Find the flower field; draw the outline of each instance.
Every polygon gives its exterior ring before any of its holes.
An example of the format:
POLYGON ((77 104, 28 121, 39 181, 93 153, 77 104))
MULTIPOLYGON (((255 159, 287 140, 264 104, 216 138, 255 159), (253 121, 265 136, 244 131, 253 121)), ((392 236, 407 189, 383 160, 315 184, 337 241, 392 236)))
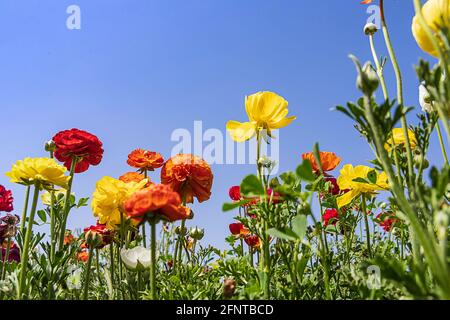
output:
POLYGON ((372 61, 363 63, 350 54, 360 99, 335 106, 335 117, 348 117, 374 156, 369 162, 350 163, 332 150, 321 150, 319 141, 301 156, 295 169, 275 175, 276 162, 263 152, 275 137, 274 133, 299 121, 288 109, 288 98, 271 91, 262 91, 247 95, 244 106, 248 119, 223 121, 224 128, 237 145, 255 140, 256 164, 253 171, 229 188, 229 201, 210 215, 227 214, 234 217, 225 241, 227 249, 221 250, 204 242, 205 228, 187 226, 197 219, 193 204, 201 211, 203 204, 215 196, 212 191, 215 178, 222 173, 198 155, 189 154, 165 155, 155 150, 135 149, 122 156, 130 170, 117 177, 105 176, 98 180, 90 198, 78 198, 73 191, 80 175, 88 175, 102 165, 107 137, 98 137, 93 133, 75 128, 58 132, 46 142, 39 157, 27 157, 1 169, 11 185, 0 185, 0 300, 347 300, 450 299, 450 169, 447 152, 450 140, 450 0, 412 0, 417 15, 411 18, 413 36, 427 59, 419 61, 415 67, 420 98, 416 107, 406 106, 401 71, 395 45, 391 40, 383 1, 365 0, 363 4, 379 3, 381 15, 381 27, 369 22, 363 29, 372 61), (67 221, 81 207, 88 207, 97 222, 78 233, 67 221), (383 70, 390 65, 395 72, 396 93, 390 92, 383 70), (432 163, 428 156, 430 145, 440 146, 443 165, 432 163), (13 183, 21 186, 25 202, 17 204, 10 189, 13 183), (384 58, 377 55, 377 46, 387 46, 389 56, 384 58), (415 124, 408 121, 406 114, 417 113, 415 124))

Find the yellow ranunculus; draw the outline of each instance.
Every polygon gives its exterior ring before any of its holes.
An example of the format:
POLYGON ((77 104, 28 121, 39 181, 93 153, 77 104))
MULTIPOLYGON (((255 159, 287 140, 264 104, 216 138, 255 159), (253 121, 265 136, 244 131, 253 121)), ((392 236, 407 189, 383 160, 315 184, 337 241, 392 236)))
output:
POLYGON ((127 183, 107 176, 97 182, 95 191, 93 194, 92 205, 92 209, 95 217, 98 217, 100 224, 106 224, 108 229, 117 229, 121 222, 122 214, 124 219, 126 219, 123 206, 124 202, 135 192, 144 188, 148 181, 146 178, 140 182, 131 182, 127 183))
POLYGON ((11 179, 10 182, 26 185, 32 185, 38 182, 40 183, 42 188, 48 189, 53 185, 59 186, 65 188, 70 180, 70 177, 65 175, 67 169, 63 166, 57 163, 54 159, 48 158, 24 158, 26 159, 17 161, 12 167, 11 171, 5 174, 11 179))
MULTIPOLYGON (((388 138, 388 140, 385 144, 385 149, 389 152, 391 152, 392 148, 395 147, 400 146, 404 147, 406 144, 406 139, 402 128, 394 128, 388 138)), ((408 129, 408 135, 410 143, 410 145, 413 150, 415 149, 417 145, 417 141, 415 135, 415 133, 410 129, 408 129)))
MULTIPOLYGON (((63 188, 54 191, 55 203, 61 202, 64 199, 67 192, 67 190, 63 188)), ((41 200, 44 205, 49 206, 51 205, 51 195, 50 191, 45 191, 41 196, 41 200)), ((74 195, 74 193, 70 193, 73 195, 74 195)))
MULTIPOLYGON (((433 31, 436 32, 438 31, 440 27, 450 27, 450 0, 429 0, 422 6, 422 13, 426 22, 433 31)), ((412 31, 415 38, 418 44, 422 50, 426 52, 435 57, 439 57, 439 53, 433 45, 433 44, 420 24, 419 17, 416 15, 413 20, 412 27, 412 31)))
POLYGON ((249 140, 255 135, 257 130, 264 129, 270 136, 270 130, 277 129, 287 126, 296 118, 295 116, 287 117, 288 111, 288 102, 282 97, 272 92, 259 92, 257 93, 246 97, 245 105, 247 114, 250 121, 242 123, 237 121, 229 121, 226 126, 232 138, 238 142, 243 142, 249 140))
POLYGON ((376 183, 372 184, 373 183, 358 182, 353 180, 360 178, 368 180, 368 174, 375 169, 369 167, 360 165, 360 166, 353 167, 353 165, 347 164, 342 169, 340 172, 340 175, 337 181, 338 185, 341 190, 347 190, 349 191, 337 198, 337 204, 339 208, 348 205, 355 198, 363 194, 373 194, 380 190, 386 190, 389 188, 387 176, 385 172, 379 173, 377 171, 377 178, 376 183))

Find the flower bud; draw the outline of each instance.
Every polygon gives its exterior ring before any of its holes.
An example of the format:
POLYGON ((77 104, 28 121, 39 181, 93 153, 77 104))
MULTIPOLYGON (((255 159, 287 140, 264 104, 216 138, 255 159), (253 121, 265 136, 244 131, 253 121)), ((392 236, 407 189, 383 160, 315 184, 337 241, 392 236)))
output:
POLYGON ((187 232, 187 228, 185 227, 177 226, 175 229, 175 234, 180 235, 186 235, 187 232))
POLYGON ((227 300, 228 299, 232 298, 235 293, 236 289, 236 281, 233 279, 225 279, 224 282, 224 296, 227 300))
POLYGON ((434 111, 433 105, 433 101, 431 96, 423 83, 419 87, 419 102, 423 112, 430 113, 434 111))
POLYGON ((269 169, 273 167, 274 165, 274 161, 272 161, 269 157, 265 156, 261 156, 258 160, 258 165, 265 168, 269 169))
POLYGON ((189 233, 190 237, 191 237, 196 240, 199 241, 203 239, 205 232, 204 234, 204 229, 196 227, 192 228, 191 228, 189 233))
POLYGON ((423 155, 417 154, 415 155, 414 156, 414 165, 416 169, 420 169, 418 168, 422 167, 422 169, 427 169, 429 166, 429 161, 425 158, 421 156, 423 155))
POLYGON ((45 151, 50 152, 54 152, 56 147, 56 145, 54 141, 52 140, 50 140, 46 142, 44 147, 45 149, 45 151))
POLYGON ((367 23, 364 27, 364 31, 365 35, 373 35, 378 31, 378 27, 373 23, 367 23))
POLYGON ((377 74, 370 62, 366 62, 362 68, 361 72, 358 74, 357 81, 357 87, 364 93, 369 96, 371 96, 377 89, 379 85, 379 79, 377 74))
POLYGON ((87 244, 89 248, 97 248, 101 246, 103 242, 103 238, 101 234, 97 232, 90 230, 86 232, 85 237, 86 244, 87 244))

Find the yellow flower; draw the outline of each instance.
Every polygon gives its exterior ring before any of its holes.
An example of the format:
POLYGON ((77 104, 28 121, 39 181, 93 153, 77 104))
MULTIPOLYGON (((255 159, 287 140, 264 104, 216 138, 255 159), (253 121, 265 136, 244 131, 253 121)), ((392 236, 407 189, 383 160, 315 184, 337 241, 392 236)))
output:
MULTIPOLYGON (((403 146, 402 147, 406 145, 406 141, 404 133, 402 128, 397 128, 393 129, 385 145, 385 149, 389 152, 391 151, 393 147, 399 146, 403 146)), ((410 143, 411 148, 414 150, 415 149, 417 145, 417 141, 415 135, 415 133, 410 129, 408 129, 408 135, 410 143)))
MULTIPOLYGON (((433 32, 437 32, 440 28, 445 27, 450 27, 450 0, 429 0, 422 6, 422 13, 427 24, 431 28, 433 32)), ((420 24, 419 17, 416 15, 413 20, 412 27, 412 31, 417 43, 422 50, 426 52, 435 57, 439 57, 439 53, 433 45, 432 41, 427 35, 425 31, 420 24)))
POLYGON ((64 175, 67 170, 64 166, 58 164, 54 159, 48 158, 24 158, 26 159, 17 161, 12 167, 11 171, 5 174, 11 179, 10 182, 26 185, 32 185, 38 182, 40 183, 42 188, 49 189, 53 184, 62 187, 66 187, 71 177, 64 175))
POLYGON ((237 121, 229 121, 226 126, 232 138, 238 142, 243 142, 249 140, 255 135, 257 130, 265 129, 270 136, 271 130, 281 128, 286 126, 296 119, 296 116, 287 117, 288 111, 288 102, 282 97, 272 92, 259 92, 257 93, 246 97, 245 108, 250 122, 246 122, 242 123, 237 121))
MULTIPOLYGON (((67 190, 63 188, 62 189, 54 190, 55 203, 61 202, 64 198, 67 192, 67 190)), ((50 191, 45 191, 41 196, 41 200, 44 205, 49 206, 51 205, 51 195, 50 191)), ((74 195, 74 193, 70 193, 73 195, 74 195)))
POLYGON ((92 208, 94 216, 98 218, 101 224, 106 224, 107 228, 112 229, 117 229, 121 222, 121 217, 126 220, 126 215, 124 212, 124 202, 135 192, 144 188, 148 181, 146 178, 140 182, 131 182, 127 183, 107 176, 97 182, 95 192, 93 193, 92 208))
POLYGON ((353 181, 356 179, 361 178, 365 180, 369 180, 368 175, 370 172, 375 171, 374 169, 366 166, 358 166, 354 167, 350 164, 346 164, 340 172, 340 175, 337 181, 338 185, 341 190, 349 190, 345 194, 337 198, 337 203, 339 208, 348 205, 355 198, 363 194, 373 194, 380 190, 386 190, 389 188, 387 176, 385 172, 379 173, 377 171, 376 183, 370 183, 353 181))

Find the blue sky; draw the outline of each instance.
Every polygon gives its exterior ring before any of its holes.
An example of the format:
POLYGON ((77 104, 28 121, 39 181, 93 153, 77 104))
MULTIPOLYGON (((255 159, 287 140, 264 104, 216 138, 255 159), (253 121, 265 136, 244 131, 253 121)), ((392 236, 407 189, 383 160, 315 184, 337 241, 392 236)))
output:
MULTIPOLYGON (((43 143, 60 130, 76 127, 97 134, 104 144, 105 154, 101 165, 77 176, 74 189, 78 197, 91 196, 96 181, 106 175, 117 177, 129 170, 125 160, 132 149, 139 147, 157 151, 168 157, 175 143, 170 140, 172 131, 178 128, 193 130, 195 120, 202 120, 204 129, 217 128, 224 131, 227 120, 245 121, 244 96, 263 90, 275 91, 289 100, 290 113, 299 119, 280 132, 280 163, 282 171, 295 169, 303 152, 309 151, 315 142, 320 142, 322 150, 334 151, 343 158, 343 163, 366 164, 372 157, 369 148, 353 127, 353 123, 342 115, 329 109, 350 100, 355 100, 360 96, 355 87, 355 70, 347 56, 351 52, 364 61, 371 58, 367 39, 361 31, 368 17, 367 9, 356 0, 189 0, 98 0, 94 1, 4 0, 0 2, 0 100, 2 139, 2 155, 0 159, 0 172, 8 172, 12 163, 27 156, 44 156, 43 143), (66 8, 73 3, 81 7, 81 30, 67 30, 66 25, 66 8)), ((228 200, 228 188, 255 170, 251 165, 214 165, 215 179, 210 201, 193 207, 197 215, 191 224, 206 228, 205 242, 222 247, 234 214, 221 212, 222 203, 228 200)), ((387 18, 404 78, 406 104, 418 106, 418 84, 413 67, 420 57, 427 57, 418 48, 410 32, 413 13, 412 1, 391 0, 386 3, 387 18)), ((69 226, 80 229, 95 222, 89 207, 70 213, 69 226)), ((22 206, 24 187, 10 184, 2 173, 0 183, 13 190, 19 215, 22 206)), ((436 135, 433 139, 429 158, 431 163, 443 163, 436 135)), ((390 64, 385 70, 391 97, 395 96, 395 82, 390 64)), ((387 54, 380 33, 375 37, 379 54, 387 54)), ((411 113, 409 119, 415 122, 416 116, 411 113)))

